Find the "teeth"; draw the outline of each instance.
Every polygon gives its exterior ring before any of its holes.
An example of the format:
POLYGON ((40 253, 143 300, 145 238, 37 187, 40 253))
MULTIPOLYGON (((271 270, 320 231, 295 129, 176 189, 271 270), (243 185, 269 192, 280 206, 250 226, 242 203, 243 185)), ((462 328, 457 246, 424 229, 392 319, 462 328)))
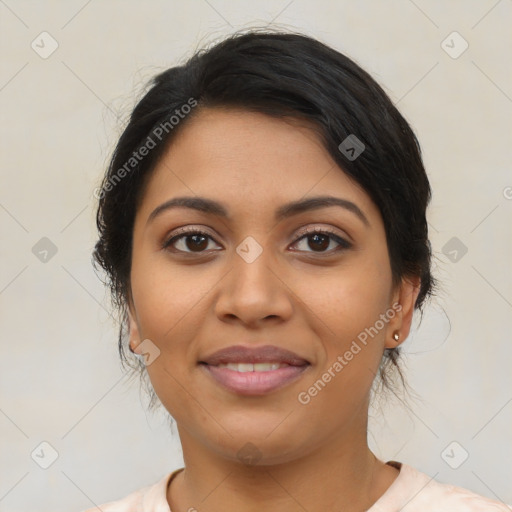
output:
POLYGON ((240 372, 262 372, 276 370, 283 367, 290 366, 284 363, 254 363, 256 364, 248 363, 229 363, 227 364, 218 364, 217 367, 220 368, 228 368, 228 369, 240 372))

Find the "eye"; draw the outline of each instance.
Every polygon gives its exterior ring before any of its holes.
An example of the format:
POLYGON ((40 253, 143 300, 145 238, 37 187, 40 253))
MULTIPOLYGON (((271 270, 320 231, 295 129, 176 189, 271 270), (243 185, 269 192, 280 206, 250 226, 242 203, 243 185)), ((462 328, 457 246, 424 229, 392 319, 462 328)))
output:
MULTIPOLYGON (((173 248, 173 252, 189 253, 197 253, 199 254, 208 250, 209 240, 214 241, 211 235, 207 232, 198 228, 192 229, 183 228, 163 243, 162 248, 165 249, 173 248)), ((332 231, 326 229, 316 228, 310 228, 302 232, 301 237, 295 241, 294 246, 304 240, 308 240, 308 246, 314 250, 305 252, 322 253, 340 252, 339 251, 351 248, 353 245, 332 231), (330 247, 332 241, 338 245, 338 249, 325 250, 330 247)))
POLYGON ((209 244, 208 239, 213 240, 210 234, 205 231, 196 228, 194 229, 183 229, 178 231, 179 234, 176 234, 172 237, 164 242, 162 246, 163 249, 167 249, 171 246, 177 250, 173 252, 194 253, 199 253, 203 252, 207 249, 209 244), (177 247, 180 243, 182 247, 177 247))
POLYGON ((313 251, 307 251, 305 252, 324 253, 338 252, 352 247, 353 245, 332 231, 319 228, 310 228, 303 232, 304 234, 293 244, 296 245, 305 239, 308 246, 313 248, 313 251), (335 249, 327 251, 332 241, 338 244, 338 249, 335 249))

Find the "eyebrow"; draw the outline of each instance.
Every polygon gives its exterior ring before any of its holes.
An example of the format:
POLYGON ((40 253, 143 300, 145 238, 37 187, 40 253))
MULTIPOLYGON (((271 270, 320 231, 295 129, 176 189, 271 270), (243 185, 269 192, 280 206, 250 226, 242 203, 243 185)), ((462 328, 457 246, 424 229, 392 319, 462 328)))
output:
MULTIPOLYGON (((357 205, 349 200, 332 196, 317 196, 306 199, 294 201, 283 205, 276 210, 275 215, 275 221, 280 221, 301 213, 328 207, 337 206, 342 208, 354 214, 368 227, 370 226, 368 219, 357 205)), ((214 200, 202 197, 185 196, 171 199, 160 205, 152 211, 148 218, 147 223, 153 220, 159 215, 165 211, 176 208, 187 208, 197 210, 204 213, 228 219, 230 218, 227 210, 222 204, 214 200)))

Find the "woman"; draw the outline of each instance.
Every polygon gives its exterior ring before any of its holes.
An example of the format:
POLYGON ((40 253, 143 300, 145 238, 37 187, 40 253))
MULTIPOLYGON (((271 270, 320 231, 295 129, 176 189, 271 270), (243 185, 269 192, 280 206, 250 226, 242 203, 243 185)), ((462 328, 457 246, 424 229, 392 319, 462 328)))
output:
POLYGON ((98 225, 100 236, 94 256, 106 273, 123 320, 119 340, 121 358, 126 361, 125 345, 139 358, 139 368, 151 379, 152 406, 158 399, 177 423, 185 465, 154 485, 135 492, 121 500, 100 506, 103 511, 281 511, 408 512, 507 511, 507 505, 436 481, 404 463, 378 460, 367 445, 368 411, 376 375, 390 389, 393 372, 400 374, 399 347, 409 334, 414 310, 420 310, 433 291, 426 211, 431 192, 415 135, 379 85, 349 58, 313 39, 299 34, 250 31, 230 38, 155 77, 152 86, 135 108, 116 149, 99 193, 98 225))

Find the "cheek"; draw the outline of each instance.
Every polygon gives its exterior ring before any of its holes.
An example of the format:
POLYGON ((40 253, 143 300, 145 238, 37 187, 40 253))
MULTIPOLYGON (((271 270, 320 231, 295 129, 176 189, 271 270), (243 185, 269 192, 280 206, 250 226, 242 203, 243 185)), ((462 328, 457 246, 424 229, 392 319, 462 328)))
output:
POLYGON ((134 301, 141 329, 141 336, 152 338, 162 343, 169 339, 175 338, 174 333, 190 324, 189 319, 201 310, 201 300, 212 287, 206 273, 199 274, 197 268, 173 265, 162 254, 143 254, 138 257, 134 257, 131 275, 131 284, 134 301))
POLYGON ((303 275, 297 282, 297 292, 305 303, 315 314, 318 320, 324 322, 324 329, 331 332, 334 336, 339 335, 342 340, 348 335, 355 335, 362 330, 374 324, 380 314, 386 311, 391 287, 391 275, 388 262, 374 259, 361 255, 361 257, 352 261, 348 264, 321 276, 316 275, 308 277, 303 275))
MULTIPOLYGON (((208 280, 194 279, 190 270, 173 265, 163 257, 149 253, 136 255, 132 261, 131 284, 133 297, 138 319, 140 340, 149 339, 157 346, 160 352, 158 357, 146 368, 150 380, 155 392, 166 409, 178 422, 185 422, 189 415, 197 414, 201 415, 203 411, 195 409, 189 395, 184 389, 184 385, 195 362, 192 355, 197 330, 200 324, 198 318, 204 317, 201 300, 208 291, 208 280)), ((200 416, 196 421, 205 421, 200 416)))
POLYGON ((381 315, 386 311, 388 290, 382 281, 370 279, 368 272, 360 274, 354 271, 338 279, 329 280, 324 287, 319 288, 312 294, 312 288, 305 283, 303 292, 308 292, 307 306, 316 314, 310 317, 310 321, 322 343, 321 353, 315 373, 305 382, 299 401, 312 417, 322 417, 327 409, 334 424, 341 424, 358 411, 368 395, 382 358, 385 329, 374 329, 381 315))
POLYGON ((322 343, 322 347, 318 370, 311 379, 310 385, 323 377, 330 382, 322 390, 323 397, 316 401, 317 405, 328 403, 332 399, 336 403, 344 403, 350 410, 350 403, 356 404, 367 392, 377 372, 382 358, 386 328, 386 323, 381 320, 381 315, 386 313, 391 285, 391 274, 387 254, 377 258, 380 252, 362 252, 335 271, 318 278, 302 278, 299 293, 307 306, 304 311, 312 311, 308 321, 322 343))

